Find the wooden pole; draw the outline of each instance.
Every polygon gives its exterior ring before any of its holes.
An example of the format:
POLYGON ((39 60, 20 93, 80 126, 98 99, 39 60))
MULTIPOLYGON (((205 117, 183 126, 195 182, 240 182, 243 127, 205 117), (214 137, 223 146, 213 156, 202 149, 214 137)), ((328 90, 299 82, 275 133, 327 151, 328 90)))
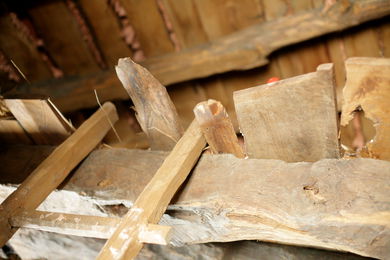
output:
POLYGON ((243 151, 239 143, 231 121, 225 109, 222 104, 218 101, 211 99, 207 101, 197 104, 194 110, 195 117, 209 145, 212 152, 217 154, 220 153, 230 153, 234 155, 239 158, 244 158, 245 156, 243 151))
POLYGON ((123 58, 118 61, 116 68, 117 75, 134 103, 137 118, 143 130, 147 134, 152 150, 171 150, 182 135, 183 131, 176 109, 169 96, 165 87, 156 79, 151 75, 149 71, 134 62, 129 58, 123 58))
POLYGON ((33 210, 38 207, 53 190, 64 180, 74 167, 96 147, 111 127, 112 123, 118 120, 115 106, 111 103, 106 103, 85 122, 68 138, 47 157, 12 194, 5 199, 0 206, 0 246, 4 245, 18 229, 10 226, 9 221, 10 218, 17 215, 26 210, 33 210))
POLYGON ((176 145, 170 154, 165 160, 152 179, 145 188, 135 202, 133 206, 125 216, 110 239, 106 242, 97 259, 133 259, 142 248, 143 243, 137 239, 142 229, 149 223, 156 224, 160 219, 176 191, 184 181, 194 165, 197 161, 206 143, 202 133, 197 122, 194 120, 189 127, 183 136, 176 145))

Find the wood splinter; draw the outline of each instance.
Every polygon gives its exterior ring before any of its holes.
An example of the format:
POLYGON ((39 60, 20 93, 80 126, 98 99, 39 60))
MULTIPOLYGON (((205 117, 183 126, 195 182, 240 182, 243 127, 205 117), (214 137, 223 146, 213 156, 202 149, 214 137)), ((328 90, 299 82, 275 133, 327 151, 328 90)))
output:
POLYGON ((211 99, 197 104, 193 111, 194 111, 195 117, 209 145, 212 152, 216 154, 223 153, 230 153, 234 155, 239 158, 244 158, 245 156, 244 152, 240 145, 232 123, 223 105, 218 101, 211 99))

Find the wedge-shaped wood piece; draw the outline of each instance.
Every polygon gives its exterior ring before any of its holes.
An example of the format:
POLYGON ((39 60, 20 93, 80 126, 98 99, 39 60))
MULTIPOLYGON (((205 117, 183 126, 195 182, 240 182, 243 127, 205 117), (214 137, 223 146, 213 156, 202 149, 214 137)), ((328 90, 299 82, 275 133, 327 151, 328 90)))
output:
POLYGON ((4 101, 8 108, 21 125, 26 131, 36 144, 47 144, 54 145, 62 143, 71 133, 72 131, 69 126, 64 123, 63 119, 50 105, 47 100, 31 99, 5 99, 4 101))
POLYGON ((212 152, 217 154, 220 153, 230 153, 235 155, 236 157, 241 158, 245 157, 242 149, 239 143, 232 123, 225 109, 222 104, 218 101, 210 99, 210 100, 202 102, 196 105, 193 111, 194 111, 195 117, 209 145, 212 152))
POLYGON ((3 144, 32 144, 32 140, 31 140, 17 120, 11 119, 0 119, 0 143, 3 144))
MULTIPOLYGON (((119 223, 121 218, 81 215, 69 214, 63 213, 40 211, 25 211, 19 215, 11 218, 10 221, 10 225, 14 227, 19 227, 35 229, 39 230, 59 233, 63 234, 80 236, 106 239, 110 237, 119 223)), ((143 243, 168 245, 171 234, 171 228, 172 227, 152 224, 148 224, 139 234, 138 239, 143 243)))
POLYGON ((118 77, 131 98, 134 104, 136 112, 136 116, 144 132, 147 134, 151 148, 155 150, 171 150, 180 138, 183 132, 176 109, 169 96, 165 87, 156 79, 151 75, 149 71, 134 62, 129 58, 123 58, 118 61, 116 68, 118 77))
POLYGON ((244 137, 247 156, 252 158, 273 159, 281 159, 289 162, 308 161, 315 161, 325 158, 339 158, 339 148, 336 103, 333 81, 333 64, 323 64, 318 67, 316 72, 311 73, 284 80, 234 92, 234 102, 240 129, 244 137))
POLYGON ((159 221, 177 190, 184 181, 197 161, 206 143, 198 123, 194 120, 182 137, 165 160, 152 179, 147 185, 139 196, 130 210, 124 217, 112 236, 106 243, 100 253, 97 259, 132 259, 136 256, 143 246, 142 242, 137 239, 143 228, 148 224, 155 224, 159 221))
POLYGON ((373 121, 376 132, 376 135, 373 140, 368 142, 364 148, 360 151, 360 155, 367 157, 376 158, 386 160, 390 160, 390 59, 386 58, 366 58, 358 57, 349 59, 345 62, 346 70, 346 83, 343 92, 343 98, 344 102, 342 108, 341 125, 345 126, 351 120, 356 109, 361 109, 365 112, 365 116, 369 119, 373 121))
POLYGON ((111 124, 118 119, 115 107, 112 103, 106 103, 85 122, 68 138, 49 155, 27 178, 13 193, 4 200, 0 206, 0 245, 4 245, 17 229, 13 228, 9 225, 9 219, 27 210, 33 210, 38 207, 53 190, 65 179, 72 169, 94 149, 111 127, 111 124))

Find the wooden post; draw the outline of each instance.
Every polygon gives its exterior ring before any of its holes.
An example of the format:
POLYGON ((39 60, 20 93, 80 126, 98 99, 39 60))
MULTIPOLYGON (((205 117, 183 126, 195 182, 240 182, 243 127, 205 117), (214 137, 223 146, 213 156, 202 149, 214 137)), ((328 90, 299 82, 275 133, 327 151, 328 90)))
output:
POLYGON ((52 152, 27 178, 0 206, 0 246, 4 245, 12 236, 17 229, 10 226, 9 221, 10 218, 17 215, 26 210, 33 210, 38 207, 53 190, 65 179, 72 169, 96 147, 111 127, 111 123, 115 122, 118 118, 115 107, 112 103, 106 103, 85 122, 65 141, 52 152))
POLYGON ((118 61, 116 68, 117 75, 134 103, 137 118, 143 130, 147 135, 152 149, 157 150, 171 150, 180 138, 183 132, 177 112, 164 86, 150 74, 150 72, 141 66, 135 63, 129 58, 123 58, 118 61))
POLYGON ((194 120, 189 127, 183 136, 176 145, 170 154, 165 160, 152 179, 145 188, 137 199, 132 207, 122 220, 112 236, 106 243, 100 253, 97 259, 132 259, 136 256, 143 246, 142 242, 137 239, 142 229, 149 223, 156 224, 164 213, 170 201, 197 161, 206 143, 202 133, 197 122, 194 120))
POLYGON ((226 111, 222 104, 218 101, 211 99, 207 100, 209 101, 202 102, 195 106, 194 110, 195 117, 203 133, 210 148, 213 153, 230 153, 234 155, 239 158, 244 158, 245 156, 243 151, 241 147, 238 142, 238 139, 234 130, 234 128, 226 111))

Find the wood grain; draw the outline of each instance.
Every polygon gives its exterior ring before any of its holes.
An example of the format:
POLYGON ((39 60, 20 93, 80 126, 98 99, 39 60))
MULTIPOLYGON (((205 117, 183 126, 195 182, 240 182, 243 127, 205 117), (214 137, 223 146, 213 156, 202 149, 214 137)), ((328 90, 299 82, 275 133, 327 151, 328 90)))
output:
POLYGON ((344 101, 341 119, 341 125, 345 127, 353 117, 354 111, 359 108, 363 110, 366 117, 374 122, 374 126, 376 131, 376 135, 372 141, 368 140, 366 147, 359 153, 363 156, 385 160, 390 160, 390 111, 389 107, 390 93, 390 59, 386 58, 349 58, 346 62, 346 68, 347 80, 343 91, 344 101))
POLYGON ((18 230, 9 226, 9 218, 17 215, 26 210, 32 210, 38 207, 45 199, 67 176, 70 172, 82 159, 86 157, 91 150, 100 142, 111 126, 109 120, 114 122, 118 119, 115 107, 112 103, 105 103, 101 109, 100 109, 86 121, 68 138, 49 155, 29 176, 15 191, 4 200, 0 206, 0 228, 2 231, 0 234, 0 245, 4 245, 12 235, 18 230))
POLYGON ((149 143, 151 148, 157 150, 171 150, 180 138, 183 132, 176 109, 169 96, 165 87, 156 79, 143 67, 135 63, 129 58, 123 58, 118 61, 116 68, 118 77, 131 98, 135 107, 137 119, 142 129, 148 137, 149 143))
POLYGON ((18 121, 13 119, 9 120, 4 119, 0 119, 0 142, 2 145, 7 144, 32 144, 32 141, 18 121))
POLYGON ((65 125, 61 117, 59 117, 49 104, 47 100, 23 99, 5 99, 4 101, 8 108, 24 129, 36 144, 57 145, 61 143, 71 134, 72 130, 65 125))
POLYGON ((336 107, 333 80, 333 64, 323 64, 318 67, 316 72, 260 86, 234 92, 234 99, 239 125, 245 141, 246 152, 249 157, 265 159, 281 159, 289 162, 308 161, 314 161, 326 158, 339 158, 339 149, 336 107))

